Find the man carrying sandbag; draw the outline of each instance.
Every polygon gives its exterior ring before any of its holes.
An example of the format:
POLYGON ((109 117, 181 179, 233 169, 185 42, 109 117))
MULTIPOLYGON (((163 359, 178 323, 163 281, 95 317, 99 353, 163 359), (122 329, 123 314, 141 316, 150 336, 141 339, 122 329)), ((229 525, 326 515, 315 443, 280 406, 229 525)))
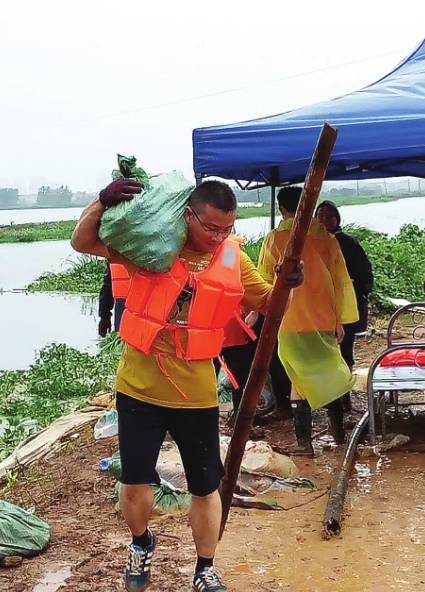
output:
MULTIPOLYGON (((136 266, 105 245, 98 237, 99 226, 104 210, 131 199, 142 190, 142 185, 131 179, 122 179, 112 182, 83 213, 72 237, 72 245, 77 251, 105 257, 111 262, 124 264, 129 271, 131 282, 120 330, 125 346, 118 370, 116 385, 119 420, 119 440, 122 468, 121 510, 133 536, 130 546, 126 574, 126 590, 140 592, 149 585, 151 561, 156 541, 148 525, 153 503, 151 484, 160 482, 155 468, 161 446, 168 430, 179 447, 192 500, 189 517, 197 553, 193 589, 201 592, 223 592, 227 589, 213 564, 220 529, 221 505, 218 488, 223 475, 223 467, 220 457, 218 422, 219 414, 215 374, 212 359, 220 353, 224 336, 223 329, 242 305, 251 310, 266 310, 272 285, 263 280, 253 264, 231 235, 236 215, 237 202, 233 192, 225 183, 214 181, 204 182, 192 192, 184 216, 188 229, 187 240, 168 273, 153 273, 136 266)), ((292 288, 302 284, 303 275, 300 267, 297 272, 288 276, 286 280, 292 288)))

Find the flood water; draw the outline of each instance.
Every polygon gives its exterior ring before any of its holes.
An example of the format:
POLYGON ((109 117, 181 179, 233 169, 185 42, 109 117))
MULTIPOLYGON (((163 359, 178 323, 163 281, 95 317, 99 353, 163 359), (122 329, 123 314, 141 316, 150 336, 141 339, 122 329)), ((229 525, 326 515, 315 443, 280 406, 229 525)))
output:
POLYGON ((71 247, 68 241, 45 241, 32 243, 0 244, 0 324, 2 338, 0 342, 0 370, 24 369, 34 362, 36 351, 53 342, 64 343, 84 351, 95 352, 97 341, 97 298, 88 296, 44 293, 27 293, 22 289, 44 272, 58 272, 66 270, 79 256, 71 247))
MULTIPOLYGON (((407 224, 417 224, 420 228, 425 228, 425 197, 418 197, 416 198, 406 198, 391 202, 381 203, 372 203, 363 205, 343 206, 339 208, 343 225, 348 224, 353 224, 370 228, 377 231, 393 235, 398 233, 402 225, 407 224)), ((269 218, 261 217, 237 220, 236 225, 236 232, 249 238, 256 238, 264 234, 270 230, 270 222, 269 218)))
POLYGON ((0 362, 0 370, 15 369, 24 369, 34 362, 35 352, 51 342, 63 343, 84 351, 95 353, 97 341, 97 297, 48 293, 5 292, 0 294, 0 322, 2 334, 0 362))
MULTIPOLYGON (((343 224, 355 224, 368 227, 378 231, 396 235, 403 224, 414 223, 422 227, 425 227, 425 197, 416 197, 414 198, 406 198, 390 202, 372 203, 363 205, 343 206, 339 207, 343 224)), ((83 208, 48 208, 40 209, 0 210, 0 225, 17 224, 32 222, 75 220, 79 218, 83 208)), ((235 224, 237 232, 250 238, 254 238, 267 232, 270 228, 269 219, 260 217, 240 220, 235 224)))
POLYGON ((12 243, 0 244, 0 291, 5 290, 22 289, 39 276, 47 272, 58 272, 65 271, 78 258, 78 254, 72 248, 69 241, 42 241, 30 243, 12 243))
MULTIPOLYGON (((30 243, 0 244, 0 329, 3 338, 0 342, 0 370, 27 368, 34 360, 34 352, 50 342, 61 342, 88 351, 94 351, 96 347, 97 331, 97 298, 58 294, 28 294, 11 290, 22 290, 32 281, 45 272, 57 272, 65 270, 79 255, 73 251, 68 241, 45 241, 30 243)), ((402 224, 413 223, 425 228, 425 196, 384 203, 376 203, 358 206, 346 206, 339 208, 344 222, 367 226, 389 234, 396 234, 402 224)), ((0 224, 77 219, 83 208, 52 209, 0 210, 0 224)), ((249 238, 257 238, 269 231, 269 218, 255 218, 236 220, 236 232, 249 238)))
POLYGON ((32 223, 49 222, 56 221, 77 220, 80 216, 83 209, 82 207, 75 207, 73 208, 44 208, 38 209, 34 208, 7 210, 0 210, 0 226, 2 225, 32 223))

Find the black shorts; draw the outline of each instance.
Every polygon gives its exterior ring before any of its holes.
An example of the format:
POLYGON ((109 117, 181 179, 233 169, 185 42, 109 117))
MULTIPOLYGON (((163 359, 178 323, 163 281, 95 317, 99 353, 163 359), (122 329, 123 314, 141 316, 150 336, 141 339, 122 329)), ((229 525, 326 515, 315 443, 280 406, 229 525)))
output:
POLYGON ((116 404, 118 413, 119 441, 122 470, 121 482, 125 484, 148 484, 160 482, 156 467, 161 446, 168 431, 178 446, 185 471, 189 492, 197 496, 206 496, 217 489, 223 476, 224 471, 220 456, 219 433, 219 407, 200 409, 182 409, 168 408, 149 404, 118 392, 116 404))

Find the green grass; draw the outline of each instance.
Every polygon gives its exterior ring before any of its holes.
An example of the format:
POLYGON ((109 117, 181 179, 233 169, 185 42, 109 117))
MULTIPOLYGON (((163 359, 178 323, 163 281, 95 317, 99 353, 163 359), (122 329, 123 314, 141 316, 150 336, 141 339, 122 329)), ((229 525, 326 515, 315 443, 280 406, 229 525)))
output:
POLYGON ((31 242, 49 240, 66 240, 70 239, 72 232, 76 225, 76 221, 63 221, 61 222, 46 222, 42 223, 14 224, 8 226, 0 227, 0 243, 8 243, 31 242))
POLYGON ((373 266, 375 285, 371 299, 372 303, 378 311, 391 310, 392 306, 388 302, 387 297, 402 298, 412 301, 422 301, 424 297, 425 265, 425 232, 416 225, 409 224, 402 227, 398 235, 390 237, 363 227, 350 226, 346 228, 347 232, 359 240, 366 252, 373 266))
POLYGON ((62 344, 52 344, 42 349, 37 355, 34 364, 26 371, 0 371, 0 418, 8 422, 8 427, 0 439, 0 460, 6 457, 27 434, 26 421, 31 420, 36 421, 36 427, 41 428, 48 425, 55 419, 85 406, 90 398, 100 391, 112 389, 122 344, 116 333, 112 333, 101 342, 99 353, 95 355, 88 354, 62 344))
POLYGON ((254 217, 261 217, 270 216, 270 204, 264 204, 263 207, 250 207, 238 208, 237 215, 237 219, 244 219, 254 217))
POLYGON ((57 274, 53 273, 45 273, 26 287, 31 292, 43 291, 41 292, 55 292, 57 291, 70 293, 89 294, 98 294, 102 284, 102 278, 105 267, 105 260, 87 255, 81 255, 69 270, 57 274))
MULTIPOLYGON (((391 297, 405 298, 409 300, 423 299, 423 283, 425 279, 425 272, 423 262, 425 258, 425 231, 414 225, 407 225, 402 227, 398 235, 389 237, 387 235, 362 227, 350 226, 345 229, 358 239, 367 253, 373 265, 375 278, 375 288, 371 300, 378 309, 384 309, 388 306, 386 298, 391 297)), ((42 276, 27 288, 32 291, 62 291, 74 293, 98 294, 102 281, 102 276, 105 264, 103 260, 88 256, 82 256, 69 271, 58 274, 49 273, 42 276)), ((262 239, 245 241, 243 248, 254 262, 257 263, 262 239)))

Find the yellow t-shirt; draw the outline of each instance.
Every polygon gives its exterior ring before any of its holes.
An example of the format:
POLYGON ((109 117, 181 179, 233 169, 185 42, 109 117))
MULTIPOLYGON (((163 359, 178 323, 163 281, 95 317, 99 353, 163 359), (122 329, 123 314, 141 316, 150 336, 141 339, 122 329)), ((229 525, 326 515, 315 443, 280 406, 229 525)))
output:
MULTIPOLYGON (((174 345, 167 331, 162 331, 155 340, 152 353, 146 355, 126 344, 118 367, 116 383, 116 390, 150 404, 174 408, 204 408, 218 406, 216 378, 212 360, 187 361, 176 357, 174 345)), ((250 310, 261 310, 265 308, 268 295, 272 286, 262 278, 253 263, 245 253, 241 251, 241 280, 245 290, 242 305, 250 310)), ((212 258, 212 254, 203 254, 184 247, 180 254, 180 258, 185 259, 191 272, 199 272, 206 268, 212 258)), ((178 299, 169 321, 186 320, 190 301, 190 295, 178 299)), ((135 265, 125 261, 130 275, 137 269, 135 265)), ((113 254, 111 260, 116 260, 113 254)), ((124 263, 121 257, 119 263, 124 263)))

